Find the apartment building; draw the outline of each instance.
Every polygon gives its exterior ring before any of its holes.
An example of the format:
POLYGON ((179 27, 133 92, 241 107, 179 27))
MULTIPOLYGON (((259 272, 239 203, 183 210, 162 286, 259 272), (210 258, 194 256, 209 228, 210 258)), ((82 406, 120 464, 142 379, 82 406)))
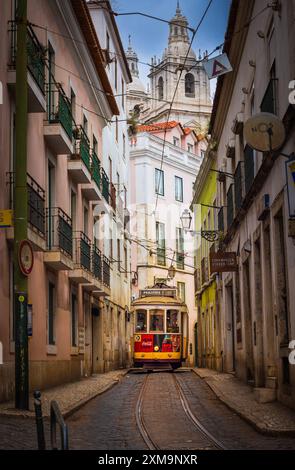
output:
MULTIPOLYGON (((27 75, 28 97, 27 162, 28 211, 29 227, 27 237, 34 251, 34 266, 29 278, 29 357, 30 389, 40 389, 64 383, 103 370, 103 348, 102 317, 105 304, 111 293, 111 262, 106 241, 96 235, 94 212, 96 205, 103 206, 109 214, 113 209, 114 202, 109 176, 103 160, 103 133, 110 121, 120 114, 113 87, 106 70, 108 66, 85 0, 50 1, 40 0, 28 0, 28 29, 27 33, 28 67, 27 75)), ((0 145, 2 152, 0 175, 0 208, 14 208, 15 132, 16 43, 15 0, 6 0, 1 6, 0 22, 3 33, 3 53, 0 58, 0 79, 3 85, 3 102, 0 115, 0 145)), ((3 345, 4 364, 0 366, 0 401, 12 398, 14 387, 14 344, 15 335, 13 302, 14 294, 13 267, 14 228, 10 227, 0 231, 1 270, 0 293, 1 312, 0 317, 0 340, 3 345)))

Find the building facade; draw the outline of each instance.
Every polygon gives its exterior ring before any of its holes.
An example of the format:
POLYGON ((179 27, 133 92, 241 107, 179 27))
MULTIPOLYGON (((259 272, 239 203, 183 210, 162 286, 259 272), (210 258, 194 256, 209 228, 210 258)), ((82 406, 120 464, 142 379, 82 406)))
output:
POLYGON ((139 290, 153 285, 157 282, 162 282, 178 287, 178 296, 187 303, 189 314, 189 363, 193 364, 194 351, 193 336, 193 329, 196 317, 196 311, 193 294, 194 288, 194 250, 193 237, 182 230, 181 217, 184 210, 188 209, 192 195, 193 183, 201 161, 200 150, 205 143, 198 141, 196 134, 188 128, 184 129, 178 122, 171 122, 139 126, 137 140, 130 152, 130 176, 133 182, 131 190, 131 206, 132 268, 133 284, 132 289, 133 299, 138 298, 139 290), (165 160, 161 164, 164 139, 166 133, 165 160))
POLYGON ((210 130, 217 149, 212 160, 216 169, 220 171, 216 191, 216 205, 220 208, 215 219, 215 228, 223 233, 221 249, 226 252, 235 252, 237 256, 237 271, 219 274, 218 288, 220 297, 220 330, 221 344, 217 356, 223 353, 223 371, 235 371, 236 376, 253 386, 258 402, 269 401, 277 399, 294 408, 295 398, 295 370, 289 359, 289 342, 295 338, 295 319, 293 283, 295 268, 294 222, 289 212, 285 164, 286 158, 282 154, 290 155, 294 150, 295 135, 294 128, 294 107, 289 100, 289 83, 294 77, 295 68, 294 53, 294 23, 295 5, 294 1, 269 4, 263 0, 245 2, 234 0, 232 4, 224 50, 228 55, 234 71, 219 78, 213 108, 210 130), (261 112, 268 112, 278 117, 285 127, 286 137, 281 149, 275 152, 261 152, 252 149, 245 138, 244 125, 248 118, 261 112))
MULTIPOLYGON (((28 212, 28 238, 34 250, 34 266, 29 278, 29 357, 30 389, 41 389, 67 382, 102 370, 106 359, 103 353, 103 321, 106 298, 110 298, 112 287, 111 261, 107 244, 97 233, 97 228, 102 222, 93 218, 96 205, 104 206, 106 214, 114 212, 114 200, 111 186, 103 158, 103 133, 109 122, 121 113, 106 69, 107 64, 85 0, 52 1, 28 0, 28 70, 27 74, 28 96, 27 162, 28 212), (88 48, 86 44, 95 44, 95 48, 88 48)), ((16 77, 15 68, 16 46, 15 1, 3 2, 0 19, 1 30, 7 32, 3 37, 3 53, 0 59, 0 79, 3 85, 3 103, 0 115, 0 146, 5 157, 1 159, 1 174, 0 208, 14 208, 15 130, 15 95, 16 77)), ((0 340, 3 345, 4 364, 0 366, 0 401, 12 398, 14 387, 14 348, 15 344, 13 262, 14 228, 1 229, 0 340)))

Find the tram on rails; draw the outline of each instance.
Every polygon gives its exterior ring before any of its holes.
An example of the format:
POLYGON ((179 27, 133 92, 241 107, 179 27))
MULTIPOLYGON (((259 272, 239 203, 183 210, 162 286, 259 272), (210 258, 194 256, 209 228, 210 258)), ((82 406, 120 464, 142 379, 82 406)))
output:
POLYGON ((156 284, 151 288, 147 288, 140 291, 139 298, 132 302, 132 307, 135 319, 134 336, 134 367, 142 367, 146 369, 167 368, 175 369, 181 367, 181 363, 186 360, 188 352, 188 312, 186 304, 177 297, 177 289, 163 284, 156 284))

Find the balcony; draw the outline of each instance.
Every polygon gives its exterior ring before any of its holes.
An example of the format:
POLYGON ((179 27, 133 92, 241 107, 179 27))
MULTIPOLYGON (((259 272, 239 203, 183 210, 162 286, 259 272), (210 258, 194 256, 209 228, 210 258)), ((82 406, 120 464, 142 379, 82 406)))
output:
POLYGON ((44 136, 45 140, 52 150, 57 155, 71 155, 74 153, 73 142, 73 132, 74 122, 71 109, 71 104, 60 84, 57 84, 52 77, 50 82, 47 87, 48 108, 47 119, 44 124, 44 136))
POLYGON ((110 202, 110 184, 109 179, 106 173, 102 167, 100 169, 100 173, 99 178, 101 194, 98 204, 95 204, 94 212, 94 216, 97 216, 101 214, 110 213, 111 209, 110 202))
POLYGON ((244 152, 244 160, 245 180, 245 193, 247 194, 249 191, 251 187, 254 180, 254 152, 252 148, 250 146, 246 145, 244 152))
POLYGON ((110 288, 110 260, 105 256, 103 256, 103 284, 108 288, 110 288))
POLYGON ((234 190, 235 196, 235 209, 236 213, 238 212, 242 205, 243 199, 243 191, 242 170, 242 162, 240 161, 237 166, 234 175, 234 184, 235 192, 234 190))
POLYGON ((95 279, 95 285, 92 291, 92 295, 96 297, 100 297, 110 295, 110 267, 109 269, 110 264, 107 258, 103 256, 100 250, 94 245, 92 253, 92 272, 95 279), (104 274, 106 279, 104 283, 104 274))
POLYGON ((73 154, 69 157, 67 166, 69 175, 74 182, 78 184, 82 184, 91 183, 91 175, 90 152, 90 145, 89 140, 87 136, 82 128, 76 128, 74 134, 75 139, 74 150, 73 154))
POLYGON ((277 110, 276 97, 276 87, 277 79, 271 79, 268 85, 260 106, 261 110, 261 112, 265 112, 269 113, 276 114, 277 110))
MULTIPOLYGON (((27 238, 31 243, 34 251, 42 251, 46 250, 46 241, 45 234, 46 236, 45 221, 45 191, 28 173, 27 175, 28 203, 28 233, 27 238)), ((9 189, 10 189, 10 207, 14 208, 14 180, 15 176, 13 172, 7 172, 9 189)), ((14 241, 14 227, 6 228, 6 238, 8 242, 12 244, 14 241)))
POLYGON ((69 278, 74 282, 80 284, 90 284, 90 286, 92 282, 91 263, 91 243, 90 239, 86 236, 84 232, 77 231, 79 232, 75 232, 74 243, 74 251, 73 255, 74 261, 74 267, 73 271, 69 274, 69 278))
POLYGON ((101 185, 102 187, 101 179, 102 181, 101 174, 101 169, 100 162, 96 154, 93 152, 90 162, 90 166, 91 180, 89 184, 82 184, 81 189, 83 195, 87 200, 95 202, 98 201, 102 201, 101 185))
MULTIPOLYGON (((45 51, 34 32, 31 26, 28 26, 27 31, 27 66, 28 72, 27 76, 28 94, 28 113, 42 113, 46 111, 45 84, 45 51)), ((17 42, 17 29, 16 24, 13 20, 10 24, 11 53, 8 71, 8 86, 13 96, 16 94, 16 64, 17 42)))
POLYGON ((234 186, 235 185, 231 184, 227 192, 227 230, 229 230, 230 226, 231 226, 234 219, 234 199, 233 194, 234 186))
POLYGON ((73 253, 73 246, 72 223, 71 218, 60 208, 47 208, 47 250, 44 254, 44 263, 49 267, 57 271, 68 270, 73 270, 73 265, 72 257, 73 253))
POLYGON ((113 183, 110 183, 110 204, 114 212, 116 212, 116 189, 113 183))

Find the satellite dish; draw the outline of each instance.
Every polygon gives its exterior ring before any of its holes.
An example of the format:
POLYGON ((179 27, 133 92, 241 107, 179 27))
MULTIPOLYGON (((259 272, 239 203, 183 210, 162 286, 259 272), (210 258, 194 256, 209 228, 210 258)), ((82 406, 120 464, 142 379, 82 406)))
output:
POLYGON ((244 126, 244 136, 247 144, 255 150, 266 152, 278 150, 283 145, 285 138, 285 129, 283 124, 278 117, 270 113, 260 113, 247 120, 244 126))

